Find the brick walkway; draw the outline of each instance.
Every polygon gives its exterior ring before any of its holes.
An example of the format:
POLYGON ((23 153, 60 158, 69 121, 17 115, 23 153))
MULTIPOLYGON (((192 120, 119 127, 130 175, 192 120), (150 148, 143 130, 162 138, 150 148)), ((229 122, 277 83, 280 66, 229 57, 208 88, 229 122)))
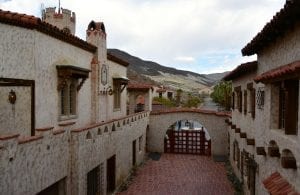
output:
POLYGON ((137 174, 132 183, 126 191, 119 193, 121 195, 193 195, 230 195, 234 194, 229 181, 227 179, 224 163, 215 163, 211 158, 204 156, 189 155, 169 154, 163 154, 159 161, 149 160, 143 168, 138 169, 137 174))

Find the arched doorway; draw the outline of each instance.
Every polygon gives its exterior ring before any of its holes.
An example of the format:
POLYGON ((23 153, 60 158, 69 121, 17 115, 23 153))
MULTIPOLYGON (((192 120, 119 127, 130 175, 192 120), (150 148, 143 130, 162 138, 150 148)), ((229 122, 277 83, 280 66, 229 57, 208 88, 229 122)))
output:
POLYGON ((167 129, 164 140, 164 152, 167 153, 189 154, 206 155, 211 156, 211 140, 208 132, 204 126, 200 123, 196 121, 192 120, 179 120, 173 124, 167 129))
POLYGON ((135 113, 144 111, 145 109, 145 97, 143 95, 139 95, 136 97, 135 106, 135 113))

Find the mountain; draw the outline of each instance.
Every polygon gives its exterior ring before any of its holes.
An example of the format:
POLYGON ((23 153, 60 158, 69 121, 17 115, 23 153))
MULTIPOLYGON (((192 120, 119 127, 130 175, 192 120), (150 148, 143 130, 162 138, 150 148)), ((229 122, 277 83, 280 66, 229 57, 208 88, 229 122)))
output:
POLYGON ((128 75, 129 79, 138 81, 139 82, 150 83, 160 85, 164 85, 176 89, 180 88, 185 91, 198 91, 204 88, 211 87, 219 81, 227 72, 222 73, 206 74, 200 74, 189 71, 180 70, 173 68, 164 66, 152 61, 147 61, 131 55, 123 51, 116 49, 108 49, 108 52, 117 57, 126 61, 130 64, 128 68, 128 75))

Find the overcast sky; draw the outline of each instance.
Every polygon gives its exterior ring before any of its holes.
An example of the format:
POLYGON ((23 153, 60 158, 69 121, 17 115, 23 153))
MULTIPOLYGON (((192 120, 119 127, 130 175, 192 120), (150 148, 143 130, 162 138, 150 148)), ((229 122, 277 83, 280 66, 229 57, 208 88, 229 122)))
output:
MULTIPOLYGON (((61 7, 70 9, 76 13, 76 35, 85 40, 85 31, 89 22, 92 20, 104 22, 107 32, 107 44, 108 48, 117 48, 144 59, 154 61, 163 65, 191 71, 199 73, 213 73, 231 70, 241 63, 246 61, 255 60, 256 56, 246 58, 242 56, 240 51, 284 5, 285 0, 61 0, 61 7)), ((58 7, 58 0, 0 0, 0 8, 4 10, 9 10, 41 17, 41 7, 58 7)))

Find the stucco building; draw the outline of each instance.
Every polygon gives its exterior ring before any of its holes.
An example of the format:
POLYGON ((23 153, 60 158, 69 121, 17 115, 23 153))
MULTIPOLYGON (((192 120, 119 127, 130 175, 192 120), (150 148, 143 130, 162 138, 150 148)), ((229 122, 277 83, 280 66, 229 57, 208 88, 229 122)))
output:
POLYGON ((149 119, 148 110, 130 115, 126 115, 127 83, 127 69, 128 63, 107 52, 106 43, 106 31, 103 23, 91 21, 87 26, 85 41, 75 36, 75 14, 66 9, 45 8, 42 19, 32 16, 0 10, 0 125, 0 194, 71 194, 105 194, 111 192, 126 179, 132 167, 141 162, 144 156, 146 131, 149 119))
POLYGON ((300 159, 299 114, 299 97, 300 37, 299 15, 300 3, 299 1, 288 0, 285 5, 272 19, 242 50, 243 56, 257 55, 257 61, 242 64, 223 78, 226 80, 232 80, 233 90, 232 118, 226 122, 229 124, 228 132, 228 141, 230 144, 230 160, 233 167, 234 171, 242 182, 246 194, 299 194, 300 190, 300 159))

